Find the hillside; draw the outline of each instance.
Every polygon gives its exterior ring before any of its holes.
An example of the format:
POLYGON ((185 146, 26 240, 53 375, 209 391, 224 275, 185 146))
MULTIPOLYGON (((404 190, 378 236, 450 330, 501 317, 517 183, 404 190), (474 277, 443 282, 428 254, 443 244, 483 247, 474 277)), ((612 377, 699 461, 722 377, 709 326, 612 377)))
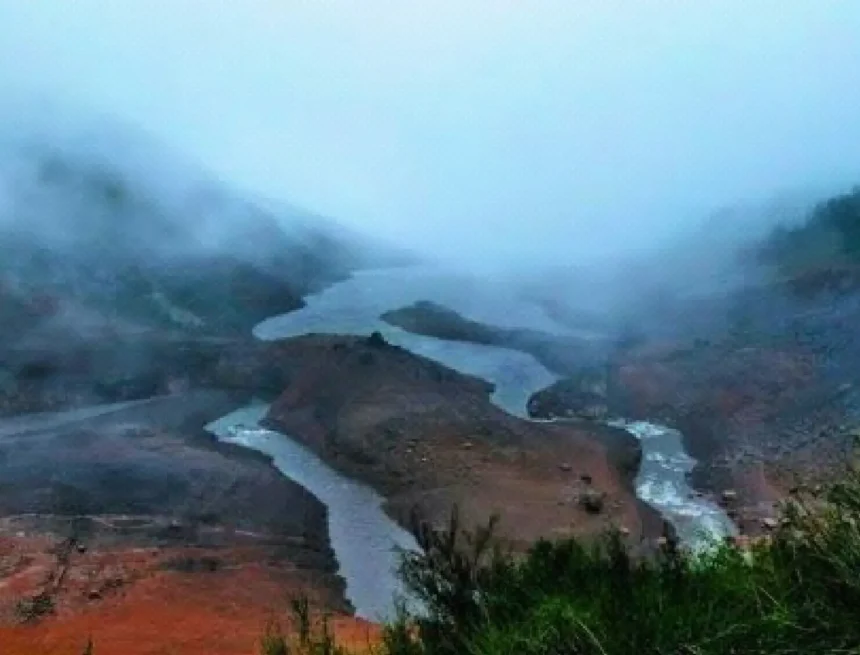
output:
POLYGON ((171 168, 170 153, 164 153, 166 171, 156 170, 150 154, 145 171, 135 161, 134 151, 117 156, 102 156, 80 147, 8 147, 0 156, 12 161, 0 169, 4 196, 0 211, 0 297, 4 311, 16 324, 3 333, 7 338, 38 316, 63 314, 69 322, 97 322, 117 328, 154 327, 202 333, 245 332, 262 318, 301 306, 302 295, 342 277, 369 260, 366 244, 353 243, 339 234, 335 223, 320 225, 316 216, 286 207, 280 214, 240 197, 197 171, 171 168))
MULTIPOLYGON (((290 595, 308 594, 316 605, 345 617, 351 611, 329 542, 326 507, 316 497, 283 476, 266 457, 217 442, 203 427, 267 390, 266 370, 247 372, 220 366, 226 355, 251 343, 250 329, 261 319, 303 306, 303 296, 391 253, 309 213, 247 199, 157 147, 135 148, 136 139, 109 141, 110 148, 89 141, 0 145, 0 480, 0 653, 79 653, 91 633, 127 653, 147 653, 178 644, 195 652, 243 653, 256 640, 268 618, 285 610, 290 595)), ((368 626, 349 619, 344 628, 362 642, 368 626)))

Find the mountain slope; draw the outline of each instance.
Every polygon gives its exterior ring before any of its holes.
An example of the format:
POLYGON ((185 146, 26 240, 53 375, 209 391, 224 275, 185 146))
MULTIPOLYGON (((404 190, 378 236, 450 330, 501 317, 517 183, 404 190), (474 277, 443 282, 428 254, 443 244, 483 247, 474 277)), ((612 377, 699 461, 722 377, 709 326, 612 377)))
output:
POLYGON ((95 313, 115 326, 129 324, 206 333, 245 332, 260 319, 301 306, 301 296, 348 274, 368 261, 367 247, 342 238, 336 225, 292 208, 280 215, 232 193, 222 185, 189 167, 177 167, 165 152, 163 163, 124 149, 102 154, 92 147, 27 143, 5 144, 0 171, 0 307, 16 326, 4 329, 0 336, 8 340, 35 317, 24 309, 38 304, 48 316, 95 313))

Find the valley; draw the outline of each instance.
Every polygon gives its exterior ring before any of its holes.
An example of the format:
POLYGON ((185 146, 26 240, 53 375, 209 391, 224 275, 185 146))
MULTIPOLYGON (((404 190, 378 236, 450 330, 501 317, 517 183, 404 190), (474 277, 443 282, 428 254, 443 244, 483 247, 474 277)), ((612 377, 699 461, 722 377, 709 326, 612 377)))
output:
POLYGON ((521 555, 540 539, 593 539, 616 529, 631 552, 646 558, 677 539, 690 549, 771 533, 778 505, 801 485, 825 484, 840 475, 850 456, 857 419, 852 362, 857 362, 853 277, 799 276, 764 287, 662 302, 659 313, 585 321, 500 283, 361 246, 304 226, 291 232, 257 207, 241 205, 241 229, 214 248, 177 229, 181 216, 162 211, 146 230, 105 246, 112 220, 148 216, 146 195, 97 169, 81 175, 50 168, 40 179, 52 195, 70 192, 94 215, 82 232, 48 244, 38 232, 8 232, 0 277, 0 636, 20 652, 77 654, 87 634, 133 655, 155 653, 180 631, 188 651, 239 655, 271 619, 285 620, 292 598, 305 595, 347 642, 379 639, 378 622, 394 616, 396 595, 402 593, 397 548, 417 548, 410 531, 417 519, 444 528, 456 507, 461 525, 471 530, 497 515, 500 544, 521 555), (175 627, 160 637, 151 626, 166 621, 175 627))

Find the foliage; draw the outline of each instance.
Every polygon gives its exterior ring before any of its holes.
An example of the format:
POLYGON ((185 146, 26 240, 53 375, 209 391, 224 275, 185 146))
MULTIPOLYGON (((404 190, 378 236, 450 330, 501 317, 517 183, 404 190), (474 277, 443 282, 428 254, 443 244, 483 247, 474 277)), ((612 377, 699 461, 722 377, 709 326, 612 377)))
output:
POLYGON ((824 264, 860 262, 860 186, 851 191, 818 204, 812 211, 803 224, 795 227, 780 226, 772 233, 763 246, 762 255, 765 260, 775 264, 782 269, 792 272, 824 264))
POLYGON ((15 608, 15 613, 20 621, 27 623, 34 623, 54 612, 54 600, 48 593, 42 592, 31 598, 23 599, 17 602, 15 608))
POLYGON ((260 643, 260 655, 347 655, 347 652, 336 644, 330 628, 328 617, 324 616, 318 621, 314 621, 307 598, 296 598, 291 602, 293 617, 293 630, 290 636, 285 635, 280 626, 275 622, 270 622, 265 631, 260 643))
POLYGON ((668 547, 652 558, 633 558, 619 533, 611 532, 596 544, 587 545, 575 540, 537 543, 523 560, 490 550, 492 525, 457 548, 456 514, 447 530, 437 532, 423 525, 418 537, 426 553, 409 555, 404 562, 404 579, 429 609, 425 616, 415 617, 421 644, 388 641, 390 655, 451 655, 465 653, 493 655, 566 654, 598 655, 688 653, 698 655, 733 653, 860 653, 860 476, 854 475, 831 488, 825 497, 797 498, 785 507, 782 521, 770 540, 754 545, 748 554, 732 544, 717 544, 707 552, 695 554, 668 547))
MULTIPOLYGON (((412 616, 402 609, 399 618, 386 626, 378 655, 726 655, 860 654, 860 473, 853 469, 845 480, 818 494, 799 491, 784 507, 780 522, 771 535, 743 549, 732 543, 715 543, 712 548, 694 553, 679 548, 672 540, 652 556, 633 556, 620 533, 612 531, 593 544, 574 540, 538 542, 527 555, 518 557, 501 550, 493 536, 496 518, 474 533, 462 531, 456 511, 445 529, 436 529, 413 516, 413 530, 423 552, 404 553, 402 577, 425 609, 412 616)), ((298 639, 295 646, 279 632, 266 632, 262 655, 346 653, 334 645, 325 621, 314 630, 307 604, 296 603, 292 609, 298 620, 298 639)))

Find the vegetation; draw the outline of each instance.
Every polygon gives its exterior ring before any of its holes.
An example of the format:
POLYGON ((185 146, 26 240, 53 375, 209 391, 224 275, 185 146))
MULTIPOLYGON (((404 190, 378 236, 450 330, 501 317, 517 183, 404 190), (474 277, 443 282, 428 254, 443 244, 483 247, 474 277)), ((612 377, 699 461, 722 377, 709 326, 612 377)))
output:
POLYGON ((855 264, 860 263, 860 186, 851 191, 823 202, 816 206, 803 224, 795 227, 780 227, 773 232, 762 250, 762 256, 766 260, 789 272, 795 272, 824 263, 846 263, 855 264))
MULTIPOLYGON (((574 540, 537 543, 524 558, 501 551, 492 537, 495 522, 471 535, 461 530, 455 513, 447 529, 439 531, 419 523, 414 530, 424 552, 405 555, 402 573, 411 591, 421 600, 426 610, 419 615, 405 613, 386 629, 382 655, 619 655, 830 654, 860 653, 860 474, 856 473, 819 495, 799 493, 785 507, 782 520, 771 536, 745 550, 731 544, 715 544, 712 549, 695 554, 679 549, 671 542, 652 557, 633 557, 618 533, 610 533, 597 543, 588 545, 574 540)), ((263 653, 336 652, 331 650, 277 650, 277 646, 263 653)))
POLYGON ((293 628, 291 636, 287 636, 277 623, 270 623, 261 639, 260 646, 260 655, 347 655, 347 651, 336 645, 327 617, 323 616, 321 620, 316 623, 312 618, 310 606, 306 598, 300 598, 292 600, 293 628))
POLYGON ((17 602, 15 608, 15 613, 18 619, 24 623, 34 623, 54 612, 54 599, 46 592, 42 592, 30 598, 23 599, 17 602))

